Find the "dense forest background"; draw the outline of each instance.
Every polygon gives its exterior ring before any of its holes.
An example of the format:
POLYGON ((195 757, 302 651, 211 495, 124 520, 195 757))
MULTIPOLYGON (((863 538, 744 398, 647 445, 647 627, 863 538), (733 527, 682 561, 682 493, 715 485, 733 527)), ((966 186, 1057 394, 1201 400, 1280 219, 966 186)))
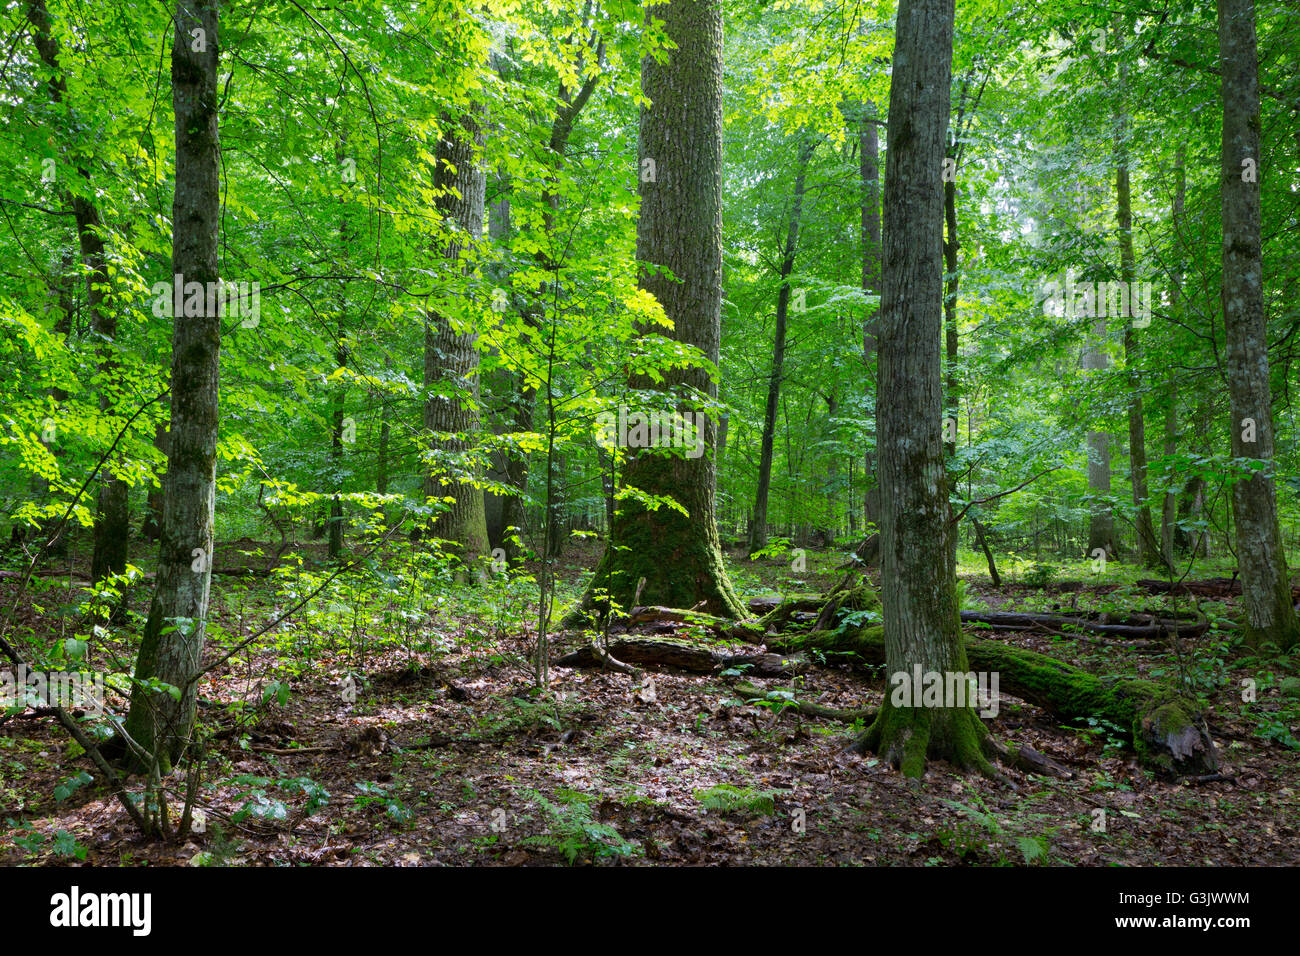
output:
POLYGON ((1300 428, 1293 407, 1300 305, 1300 11, 1288 0, 1033 3, 1026 0, 683 0, 662 6, 589 0, 263 3, 7 0, 0 15, 0 635, 8 666, 107 674, 107 715, 21 698, 0 712, 0 859, 120 862, 129 831, 137 859, 272 862, 278 834, 320 824, 304 862, 436 856, 449 861, 1136 862, 1294 861, 1299 632, 1291 572, 1300 542, 1300 428), (964 705, 940 718, 889 702, 888 676, 913 667, 1001 674, 1004 711, 986 726, 964 705), (941 761, 957 801, 903 788, 941 761), (996 787, 1033 778, 1057 788, 992 808, 996 787), (855 823, 863 785, 885 788, 855 823), (821 812, 817 841, 788 844, 821 812))

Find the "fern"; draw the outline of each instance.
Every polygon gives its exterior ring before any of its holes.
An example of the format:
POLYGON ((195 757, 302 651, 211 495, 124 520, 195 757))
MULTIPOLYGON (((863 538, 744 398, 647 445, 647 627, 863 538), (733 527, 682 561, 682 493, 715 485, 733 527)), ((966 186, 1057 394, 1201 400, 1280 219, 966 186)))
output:
POLYGON ((592 819, 591 797, 571 790, 559 790, 555 796, 563 802, 556 804, 536 790, 526 790, 522 793, 541 808, 546 818, 548 833, 522 839, 521 844, 547 847, 558 851, 570 866, 582 859, 595 860, 633 856, 639 848, 623 838, 615 827, 592 819))
POLYGON ((704 790, 697 791, 695 795, 705 809, 715 811, 722 814, 741 813, 769 815, 775 813, 775 803, 774 794, 769 791, 760 791, 723 784, 704 790))

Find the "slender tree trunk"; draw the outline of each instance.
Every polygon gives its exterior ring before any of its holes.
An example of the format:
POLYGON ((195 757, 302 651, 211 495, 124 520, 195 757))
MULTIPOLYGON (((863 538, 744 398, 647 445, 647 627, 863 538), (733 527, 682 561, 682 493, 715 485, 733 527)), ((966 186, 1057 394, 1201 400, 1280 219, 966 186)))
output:
MULTIPOLYGON (((674 324, 673 338, 698 347, 711 362, 718 360, 721 316, 722 84, 722 20, 720 0, 679 0, 649 8, 647 14, 663 20, 665 33, 677 46, 663 64, 648 56, 642 62, 642 89, 652 104, 640 110, 639 167, 656 175, 641 175, 637 259, 647 264, 640 286, 655 295, 674 324), (675 278, 669 279, 659 269, 666 266, 675 278)), ((715 424, 709 416, 696 416, 701 422, 704 454, 694 459, 633 450, 623 471, 623 482, 650 494, 672 496, 688 514, 664 506, 651 511, 631 500, 621 500, 607 547, 584 600, 589 603, 596 589, 606 589, 621 605, 630 606, 640 577, 647 579, 641 598, 646 603, 690 607, 700 603, 711 613, 737 618, 745 613, 724 567, 715 520, 715 424)), ((670 372, 661 388, 692 387, 714 398, 717 384, 701 369, 670 372)), ((633 388, 657 387, 647 380, 633 379, 633 388)))
MULTIPOLYGON (((1138 367, 1138 345, 1131 316, 1125 316, 1124 346, 1129 375, 1128 427, 1132 499, 1134 504, 1137 542, 1140 561, 1146 568, 1167 569, 1154 528, 1149 500, 1144 410, 1138 367)), ((1132 218, 1129 152, 1127 141, 1127 116, 1122 108, 1116 112, 1116 176, 1117 222, 1121 255, 1121 280, 1130 291, 1136 276, 1136 266, 1132 232, 1132 218)), ((1125 80, 1125 70, 1120 69, 1121 87, 1125 80)), ((1098 312, 1103 311, 1098 301, 1098 312)))
MULTIPOLYGON (((151 543, 157 540, 160 536, 164 501, 162 481, 165 477, 165 465, 159 475, 159 487, 149 487, 146 500, 146 513, 141 529, 141 537, 146 541, 151 543)), ((168 454, 168 430, 166 422, 156 422, 153 442, 155 448, 165 456, 168 454)))
MULTIPOLYGON (((91 330, 99 356, 98 373, 99 406, 102 412, 110 416, 115 409, 118 384, 118 364, 112 347, 117 335, 117 311, 104 305, 105 293, 109 285, 103 222, 97 205, 86 196, 65 187, 59 191, 73 212, 81 260, 86 273, 86 304, 91 320, 91 330)), ((127 565, 130 533, 128 503, 129 488, 126 482, 115 476, 109 461, 102 472, 97 492, 91 567, 91 579, 97 583, 108 575, 122 572, 127 565)), ((33 27, 33 40, 42 62, 52 73, 46 85, 55 104, 63 104, 67 90, 61 70, 59 45, 52 32, 52 23, 45 0, 32 0, 28 9, 28 18, 33 27)), ((89 181, 89 171, 78 166, 78 174, 89 181)), ((88 185, 84 192, 94 195, 88 185)))
MULTIPOLYGON (((960 418, 960 389, 957 371, 959 356, 959 334, 957 322, 957 303, 960 284, 958 268, 960 246, 957 211, 955 174, 944 177, 944 219, 946 236, 942 246, 945 277, 944 300, 944 326, 946 378, 944 392, 944 457, 950 460, 955 456, 957 447, 957 424, 960 418)), ((959 147, 954 134, 945 156, 952 161, 954 171, 959 159, 959 147)), ((956 567, 957 528, 953 527, 949 536, 948 545, 952 562, 956 567)), ((962 82, 960 114, 964 113, 968 82, 962 82)))
MULTIPOLYGON (((1108 500, 1111 493, 1110 436, 1105 431, 1089 430, 1087 440, 1087 478, 1089 493, 1093 499, 1090 506, 1087 550, 1089 555, 1099 548, 1113 555, 1117 553, 1112 509, 1108 500)), ((1110 366, 1110 358, 1104 347, 1107 330, 1105 319, 1098 316, 1094 321, 1091 337, 1084 344, 1081 365, 1084 370, 1104 370, 1110 366)))
POLYGON ((1260 169, 1260 110, 1254 0, 1218 0, 1219 51, 1222 74, 1223 121, 1221 191, 1223 237, 1222 250, 1222 304, 1226 335, 1227 378, 1231 411, 1232 457, 1255 459, 1263 466, 1233 483, 1237 554, 1241 573, 1248 640, 1259 647, 1270 643, 1285 651, 1300 642, 1300 627, 1292 604, 1288 571, 1279 528, 1274 480, 1274 444, 1266 325, 1263 300, 1260 181, 1266 172, 1260 169))
MULTIPOLYGON (((880 288, 881 229, 880 221, 879 144, 874 103, 864 103, 860 127, 860 180, 862 192, 861 228, 862 288, 865 293, 878 295, 880 288)), ((879 519, 879 496, 875 449, 876 439, 875 414, 867 433, 868 449, 865 459, 864 478, 866 489, 864 497, 864 528, 879 519)), ((876 357, 879 321, 877 305, 868 305, 864 322, 864 362, 869 371, 876 357)))
MULTIPOLYGON (((447 316, 431 312, 426 325, 424 375, 425 388, 441 391, 426 398, 423 425, 432 433, 439 456, 463 456, 473 449, 479 424, 479 362, 475 333, 458 328, 447 316)), ((452 274, 467 274, 473 265, 462 260, 482 235, 486 182, 485 172, 475 153, 482 140, 478 119, 471 113, 447 130, 438 148, 436 181, 438 212, 464 237, 450 240, 442 253, 452 274)), ((450 499, 450 509, 437 517, 432 533, 457 545, 466 568, 473 568, 478 558, 489 553, 483 495, 476 483, 481 479, 481 467, 467 464, 463 460, 437 464, 425 474, 424 495, 436 499, 450 499)))
POLYGON ((753 554, 765 546, 767 538, 767 515, 776 420, 783 375, 787 325, 791 293, 789 278, 793 271, 798 249, 798 241, 807 167, 815 147, 815 142, 809 141, 800 147, 790 215, 785 238, 780 269, 780 283, 777 301, 772 366, 769 379, 762 436, 754 519, 749 542, 749 553, 753 554))
MULTIPOLYGON (((389 403, 387 393, 382 398, 383 403, 380 411, 381 421, 377 446, 376 477, 376 493, 381 494, 387 494, 389 485, 389 471, 390 467, 389 454, 391 431, 389 416, 389 403)), ((391 358, 385 357, 385 369, 391 369, 391 358)))
MULTIPOLYGON (((1181 264, 1182 251, 1181 247, 1186 188, 1185 147, 1180 144, 1175 156, 1175 193, 1173 198, 1171 219, 1175 238, 1175 264, 1171 271, 1171 309, 1176 312, 1180 311, 1182 300, 1183 270, 1181 264)), ((1167 373, 1164 452, 1168 458, 1177 454, 1178 432, 1177 419, 1179 406, 1175 373, 1171 368, 1167 373)), ((1178 503, 1176 490, 1171 486, 1164 495, 1161 526, 1161 547, 1166 558, 1172 563, 1176 552, 1176 530, 1178 503)))
MULTIPOLYGON (((178 294, 174 299, 171 381, 171 422, 159 562, 155 590, 134 674, 139 681, 154 678, 180 689, 179 698, 135 686, 126 725, 127 733, 167 769, 185 749, 194 720, 197 675, 204 642, 212 563, 221 317, 217 301, 209 296, 201 315, 186 315, 178 294)), ((205 289, 218 282, 219 178, 218 0, 178 0, 172 54, 172 80, 175 123, 175 190, 173 208, 173 273, 184 283, 201 283, 205 289)))
MULTIPOLYGON (((543 217, 543 229, 548 236, 553 234, 560 204, 557 177, 564 164, 567 145, 581 113, 600 82, 601 73, 595 73, 585 78, 579 86, 572 87, 561 84, 557 97, 558 107, 552 122, 548 146, 555 173, 544 190, 543 201, 546 207, 543 217)), ((517 494, 502 496, 496 534, 492 545, 504 549, 508 563, 515 564, 522 558, 521 540, 526 524, 526 496, 530 463, 525 453, 507 450, 495 458, 494 465, 517 494)), ((509 424, 519 433, 532 432, 538 389, 529 384, 526 375, 512 375, 509 424)), ((540 329, 544 309, 540 303, 544 295, 544 288, 522 312, 525 325, 534 330, 540 329)), ((503 199, 492 212, 502 237, 511 233, 509 199, 503 199)), ((552 267, 545 250, 539 250, 535 257, 540 268, 548 269, 552 267)), ((579 75, 583 72, 584 58, 579 54, 576 65, 579 75)), ((503 61, 499 61, 493 67, 504 76, 503 61)))
MULTIPOLYGON (((331 438, 331 459, 337 482, 342 470, 346 388, 339 386, 334 393, 331 438)), ((327 557, 332 561, 337 561, 342 557, 344 538, 343 506, 341 497, 336 494, 331 497, 327 557)), ((345 367, 347 359, 346 349, 340 344, 336 357, 339 367, 345 367)), ((340 327, 339 332, 341 343, 344 330, 340 327)))
MULTIPOLYGON (((914 669, 946 675, 969 671, 960 629, 954 567, 948 545, 951 523, 942 440, 941 357, 939 347, 943 315, 942 249, 944 204, 941 176, 948 119, 954 13, 954 0, 900 0, 891 85, 885 190, 878 417, 884 631, 888 673, 909 681, 914 669)), ((987 733, 968 702, 943 701, 950 706, 921 706, 922 701, 898 701, 888 689, 878 716, 856 747, 877 750, 909 777, 922 776, 927 759, 947 759, 959 766, 990 770, 982 749, 987 733)))

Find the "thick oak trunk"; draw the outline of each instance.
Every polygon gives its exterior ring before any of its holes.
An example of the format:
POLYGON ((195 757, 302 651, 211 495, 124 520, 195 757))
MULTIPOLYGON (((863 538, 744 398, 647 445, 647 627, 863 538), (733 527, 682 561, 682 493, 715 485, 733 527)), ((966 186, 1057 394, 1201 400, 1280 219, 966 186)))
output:
MULTIPOLYGON (((479 423, 479 360, 475 334, 445 315, 433 311, 428 317, 425 336, 424 383, 429 392, 424 405, 424 427, 432 434, 436 460, 425 473, 424 494, 448 505, 432 525, 433 534, 456 544, 464 565, 478 575, 477 560, 489 552, 480 467, 464 460, 474 447, 479 423)), ((481 127, 472 114, 457 122, 450 121, 438 148, 435 182, 437 207, 445 222, 459 234, 441 249, 453 289, 458 286, 457 279, 473 268, 466 258, 481 236, 485 204, 486 174, 475 152, 481 143, 481 127)))
MULTIPOLYGON (((641 110, 639 144, 641 176, 637 258, 648 265, 639 285, 655 296, 674 325, 671 336, 698 348, 714 363, 719 357, 721 290, 722 17, 719 0, 677 0, 669 5, 650 7, 649 14, 664 21, 665 34, 677 45, 664 64, 649 56, 642 63, 642 90, 652 103, 641 110)), ((693 458, 638 451, 629 455, 622 482, 655 496, 672 496, 688 514, 664 506, 651 510, 628 498, 619 502, 607 548, 595 572, 585 601, 604 588, 623 606, 631 605, 639 579, 645 577, 644 598, 655 603, 684 607, 700 605, 714 614, 743 617, 743 607, 729 580, 723 561, 715 519, 715 421, 702 415, 703 455, 693 458)), ((702 368, 669 373, 661 389, 693 388, 714 398, 717 385, 702 368)), ((633 388, 655 388, 648 380, 633 380, 633 388)))

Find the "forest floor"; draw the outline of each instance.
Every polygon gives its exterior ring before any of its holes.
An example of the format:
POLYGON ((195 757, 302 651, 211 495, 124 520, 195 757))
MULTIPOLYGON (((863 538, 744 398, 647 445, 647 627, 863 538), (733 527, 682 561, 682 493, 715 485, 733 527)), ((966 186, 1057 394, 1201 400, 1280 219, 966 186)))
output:
MULTIPOLYGON (((1177 661, 1168 653, 1138 653, 1112 642, 1021 632, 984 632, 1103 673, 1138 673, 1160 680, 1182 675, 1204 698, 1226 779, 1199 783, 1165 781, 1140 768, 1114 728, 1098 722, 1071 727, 1004 693, 990 729, 1002 741, 1027 744, 1073 771, 1072 780, 1006 773, 1011 784, 959 773, 937 762, 918 787, 878 760, 845 752, 853 727, 744 704, 719 677, 660 671, 649 685, 617 673, 554 668, 549 702, 530 695, 530 630, 493 619, 489 598, 458 602, 453 595, 418 620, 391 605, 382 635, 358 632, 359 605, 336 593, 310 616, 279 630, 203 680, 199 721, 209 741, 197 801, 206 828, 182 841, 142 843, 116 801, 52 719, 13 719, 0 724, 0 865, 550 865, 562 863, 736 865, 1300 865, 1300 701, 1281 693, 1285 673, 1243 655, 1230 638, 1212 631, 1177 661), (1258 701, 1242 703, 1242 680, 1256 680, 1258 701), (344 691, 355 674, 356 700, 344 691)), ((1107 587, 1064 592, 1047 580, 1061 569, 1034 570, 997 589, 964 567, 965 607, 1143 609, 1169 600, 1124 588, 1124 569, 1112 564, 1107 587)), ((285 602, 266 577, 217 577, 210 647, 231 645, 285 602)), ((843 709, 880 704, 884 677, 824 662, 794 680, 757 681, 769 687, 796 687, 800 698, 843 709)), ((843 552, 809 553, 810 570, 795 576, 786 561, 730 561, 746 596, 826 589, 838 579, 843 552)), ((599 555, 599 545, 578 545, 562 569, 570 592, 599 555)), ((69 624, 32 607, 27 621, 32 639, 58 637, 69 624)), ((1235 612, 1230 599, 1200 605, 1212 619, 1235 612)), ((148 588, 140 588, 132 607, 144 611, 148 588)), ((176 802, 185 789, 178 770, 176 802)))

